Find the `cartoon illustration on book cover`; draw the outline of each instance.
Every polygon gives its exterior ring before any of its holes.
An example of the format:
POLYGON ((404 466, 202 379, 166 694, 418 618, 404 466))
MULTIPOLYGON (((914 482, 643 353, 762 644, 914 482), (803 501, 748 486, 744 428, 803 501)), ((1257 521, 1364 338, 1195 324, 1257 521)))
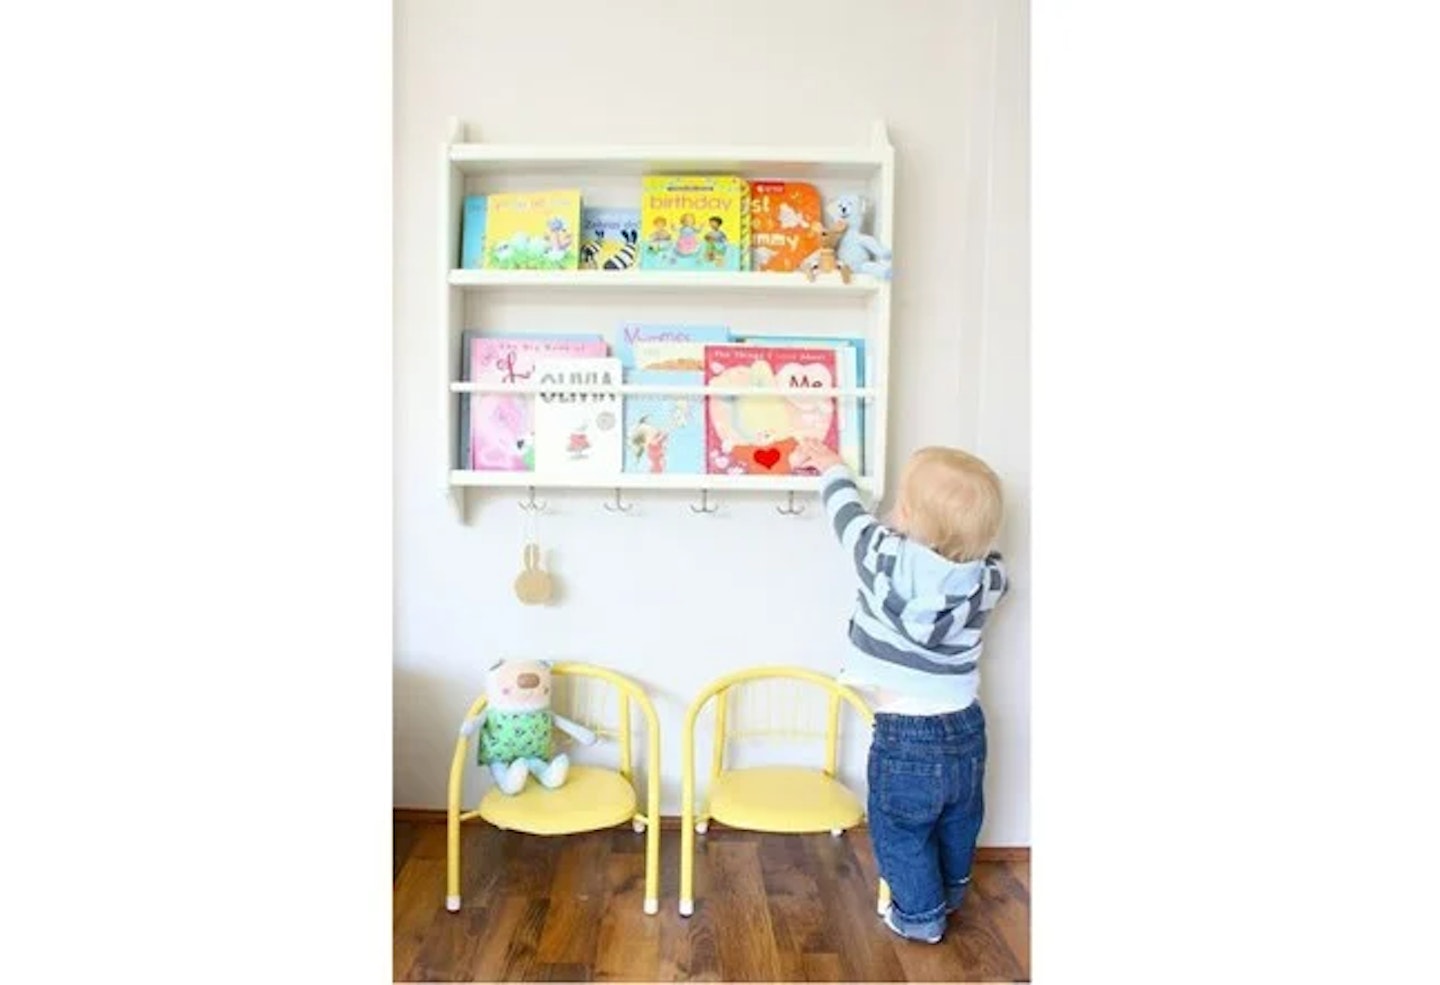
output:
POLYGON ((748 269, 750 252, 749 184, 743 179, 731 176, 651 176, 643 179, 640 233, 641 237, 640 264, 643 269, 680 270, 719 270, 736 271, 748 269))
POLYGON ((485 241, 484 265, 486 269, 577 269, 579 257, 580 194, 578 190, 530 193, 495 194, 488 196, 485 241))
POLYGON ((613 393, 579 393, 563 388, 575 386, 612 386, 620 383, 621 371, 619 361, 613 358, 543 359, 536 362, 537 383, 542 386, 554 385, 557 389, 538 392, 535 408, 535 458, 537 471, 549 473, 584 474, 608 474, 620 471, 622 456, 621 396, 613 393))
POLYGON ((714 474, 815 474, 813 469, 792 470, 789 459, 801 440, 815 438, 840 453, 835 397, 804 397, 807 389, 837 387, 836 352, 832 349, 810 348, 777 348, 713 345, 705 349, 707 386, 774 388, 778 396, 708 397, 706 446, 707 472, 714 474))
POLYGON ((635 266, 638 258, 640 211, 635 209, 618 209, 590 208, 582 207, 579 269, 625 270, 635 266))
MULTIPOLYGON (((505 393, 470 394, 467 455, 469 469, 491 471, 532 471, 536 468, 533 423, 534 397, 527 394, 505 393)), ((523 338, 468 335, 468 376, 472 382, 519 384, 535 382, 537 360, 557 356, 600 357, 606 355, 607 347, 603 339, 541 337, 523 338)))
POLYGON ((799 270, 802 262, 822 246, 822 214, 820 193, 813 185, 801 182, 756 181, 750 184, 752 243, 752 268, 757 271, 784 272, 799 270))
MULTIPOLYGON (((739 340, 745 344, 772 347, 821 347, 834 349, 837 354, 837 378, 841 388, 864 387, 867 383, 865 354, 866 340, 860 337, 785 336, 747 335, 739 340)), ((840 452, 847 465, 858 475, 866 474, 864 463, 866 406, 864 401, 856 398, 837 398, 840 452)))
MULTIPOLYGON (((704 432, 702 399, 698 396, 632 395, 626 398, 624 411, 627 445, 624 471, 629 472, 699 474, 704 472, 704 432)), ((700 386, 703 382, 703 372, 690 372, 634 370, 630 372, 628 382, 641 385, 700 386)))

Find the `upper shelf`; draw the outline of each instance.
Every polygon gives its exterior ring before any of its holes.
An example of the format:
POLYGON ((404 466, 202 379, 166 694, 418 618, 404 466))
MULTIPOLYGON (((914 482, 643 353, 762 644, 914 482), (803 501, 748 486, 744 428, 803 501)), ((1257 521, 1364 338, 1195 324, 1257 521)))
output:
POLYGON ((582 173, 601 176, 680 172, 733 172, 758 177, 863 180, 877 176, 884 169, 894 167, 894 152, 883 120, 872 123, 868 141, 855 145, 833 146, 742 145, 700 145, 512 144, 480 142, 458 118, 451 118, 447 153, 450 162, 464 174, 477 174, 495 171, 534 173, 582 173))
POLYGON ((703 271, 661 271, 641 270, 619 271, 585 270, 569 271, 451 269, 447 280, 452 287, 471 288, 501 287, 576 290, 605 290, 712 291, 851 296, 874 295, 884 283, 868 276, 855 275, 849 284, 844 284, 836 274, 824 275, 812 283, 799 273, 703 271))
POLYGON ((465 174, 493 171, 554 172, 583 172, 596 175, 683 172, 734 172, 783 178, 794 177, 865 179, 874 175, 884 165, 893 163, 893 149, 888 143, 843 147, 610 145, 519 145, 460 143, 450 145, 449 160, 465 174))

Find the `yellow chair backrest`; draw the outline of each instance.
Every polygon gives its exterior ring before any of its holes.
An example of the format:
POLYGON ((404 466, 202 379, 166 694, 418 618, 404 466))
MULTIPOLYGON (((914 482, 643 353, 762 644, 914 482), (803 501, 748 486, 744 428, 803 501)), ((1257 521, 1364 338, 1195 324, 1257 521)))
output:
POLYGON ((834 777, 838 759, 839 725, 842 704, 848 703, 868 725, 873 723, 873 713, 851 689, 840 684, 833 678, 806 668, 782 666, 767 666, 743 670, 721 678, 709 685, 691 704, 685 727, 685 739, 692 739, 697 717, 712 697, 715 704, 711 779, 717 777, 723 768, 729 743, 750 739, 769 740, 824 739, 826 759, 824 773, 834 777), (822 712, 811 698, 816 687, 829 697, 822 712))

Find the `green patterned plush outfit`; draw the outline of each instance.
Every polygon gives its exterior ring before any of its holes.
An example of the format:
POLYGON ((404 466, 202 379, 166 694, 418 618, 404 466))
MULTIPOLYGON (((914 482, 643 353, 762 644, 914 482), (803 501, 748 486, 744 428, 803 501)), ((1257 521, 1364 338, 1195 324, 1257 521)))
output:
POLYGON ((496 762, 507 763, 519 759, 536 758, 548 761, 551 757, 552 713, 547 709, 530 711, 502 711, 488 710, 480 734, 478 746, 478 762, 483 765, 496 762))

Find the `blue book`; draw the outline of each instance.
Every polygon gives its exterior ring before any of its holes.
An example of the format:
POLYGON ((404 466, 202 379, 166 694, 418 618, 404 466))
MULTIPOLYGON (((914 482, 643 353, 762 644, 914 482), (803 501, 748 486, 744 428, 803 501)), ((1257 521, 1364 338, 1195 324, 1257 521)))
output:
MULTIPOLYGON (((625 433, 624 472, 658 474, 704 474, 705 414, 702 396, 687 397, 626 395, 623 412, 625 433)), ((699 371, 631 370, 626 373, 626 383, 642 385, 704 386, 704 373, 699 371)))
POLYGON ((730 330, 723 326, 703 326, 676 324, 647 325, 627 323, 621 325, 613 349, 614 355, 620 359, 622 367, 626 369, 636 369, 635 350, 636 343, 665 342, 698 343, 720 343, 732 341, 730 330))
POLYGON ((460 265, 461 269, 478 269, 483 265, 483 259, 487 210, 486 195, 467 195, 464 199, 462 218, 461 249, 460 265))
MULTIPOLYGON (((739 341, 743 343, 772 347, 817 346, 826 347, 849 346, 855 350, 855 387, 865 387, 867 378, 865 338, 859 337, 843 337, 746 335, 739 341)), ((857 434, 852 438, 860 466, 865 462, 864 451, 866 409, 866 401, 857 399, 853 402, 857 434)), ((864 474, 863 467, 855 467, 856 474, 864 474)), ((847 443, 846 436, 842 436, 842 445, 847 443)), ((841 405, 851 403, 842 399, 841 405)))

